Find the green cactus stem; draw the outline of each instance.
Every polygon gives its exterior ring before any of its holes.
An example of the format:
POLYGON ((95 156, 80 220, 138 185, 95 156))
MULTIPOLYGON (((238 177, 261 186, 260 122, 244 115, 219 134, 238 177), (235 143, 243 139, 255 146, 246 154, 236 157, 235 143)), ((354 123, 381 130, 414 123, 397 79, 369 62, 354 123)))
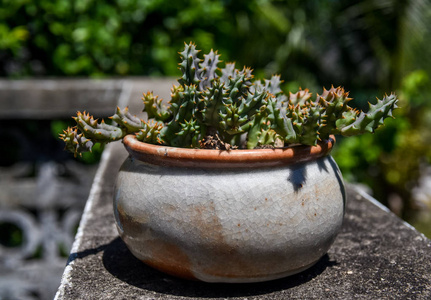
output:
POLYGON ((335 133, 347 136, 357 135, 362 134, 368 132, 373 133, 379 126, 384 124, 384 119, 388 117, 392 117, 392 112, 394 108, 397 108, 397 97, 393 94, 384 97, 383 100, 377 99, 377 103, 374 105, 369 103, 369 108, 367 113, 360 112, 359 116, 356 112, 356 119, 351 116, 344 115, 341 119, 336 121, 336 129, 335 133))
POLYGON ((81 155, 81 153, 91 151, 91 150, 93 146, 93 142, 89 139, 85 138, 82 133, 78 135, 78 131, 76 127, 73 128, 69 127, 67 129, 63 131, 63 134, 60 134, 60 138, 65 142, 65 149, 73 153, 76 158, 77 155, 81 155))
MULTIPOLYGON (((74 119, 77 125, 77 129, 87 138, 92 140, 96 142, 100 142, 102 143, 116 141, 121 139, 128 133, 125 126, 115 126, 106 124, 103 119, 100 123, 87 113, 78 112, 76 117, 74 119)), ((121 120, 121 117, 117 118, 121 120)))
POLYGON ((152 92, 148 92, 145 94, 144 92, 142 99, 144 103, 145 106, 144 110, 145 112, 146 110, 148 119, 155 119, 153 120, 164 122, 170 119, 171 119, 172 115, 162 103, 162 99, 158 99, 158 95, 154 96, 152 92))
POLYGON ((142 128, 138 130, 135 134, 137 139, 140 141, 153 144, 161 144, 160 137, 160 131, 163 127, 163 123, 160 123, 153 120, 151 120, 147 122, 142 121, 142 128))

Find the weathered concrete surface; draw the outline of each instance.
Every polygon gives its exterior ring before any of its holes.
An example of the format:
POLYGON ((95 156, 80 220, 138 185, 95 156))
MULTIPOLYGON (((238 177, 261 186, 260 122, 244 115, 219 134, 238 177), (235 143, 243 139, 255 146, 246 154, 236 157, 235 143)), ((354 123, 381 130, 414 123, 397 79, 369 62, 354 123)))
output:
POLYGON ((222 298, 239 299, 386 299, 431 299, 431 241, 426 238, 394 215, 381 207, 365 194, 361 194, 350 185, 347 189, 347 208, 343 228, 329 252, 313 267, 297 275, 270 282, 254 284, 211 284, 181 280, 163 274, 148 267, 133 257, 117 234, 112 213, 112 195, 116 172, 127 154, 120 144, 108 148, 100 165, 72 252, 56 297, 58 299, 214 299, 222 298))

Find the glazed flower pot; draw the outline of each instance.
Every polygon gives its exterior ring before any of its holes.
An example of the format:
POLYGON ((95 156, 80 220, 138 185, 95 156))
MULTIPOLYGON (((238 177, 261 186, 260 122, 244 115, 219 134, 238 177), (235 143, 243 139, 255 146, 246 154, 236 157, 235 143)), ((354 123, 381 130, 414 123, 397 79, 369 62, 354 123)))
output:
POLYGON ((148 265, 166 273, 183 278, 212 282, 256 282, 276 279, 300 272, 312 266, 325 254, 333 242, 342 224, 345 201, 344 185, 337 165, 329 154, 335 140, 332 138, 314 147, 306 146, 278 149, 233 150, 229 151, 178 148, 141 143, 133 136, 126 136, 123 142, 130 155, 120 169, 115 190, 114 211, 119 234, 133 255, 148 265))

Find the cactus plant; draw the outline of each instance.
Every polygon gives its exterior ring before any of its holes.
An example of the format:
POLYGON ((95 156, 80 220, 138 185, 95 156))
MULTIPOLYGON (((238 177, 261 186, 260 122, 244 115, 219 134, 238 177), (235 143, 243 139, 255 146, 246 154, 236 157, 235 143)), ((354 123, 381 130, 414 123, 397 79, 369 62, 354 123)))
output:
POLYGON ((267 147, 284 147, 297 144, 316 145, 318 141, 328 139, 330 135, 351 136, 375 131, 397 106, 397 98, 395 94, 386 95, 375 104, 370 104, 368 112, 359 111, 351 108, 347 103, 352 99, 342 87, 326 89, 320 94, 314 96, 306 89, 285 95, 280 87, 281 81, 280 76, 274 75, 268 80, 254 80, 251 68, 236 69, 235 63, 226 63, 224 68, 219 68, 220 56, 217 52, 212 50, 201 59, 194 43, 188 43, 180 54, 181 60, 179 67, 183 73, 171 90, 171 98, 167 107, 152 92, 144 93, 142 100, 148 119, 143 120, 131 115, 127 108, 122 109, 118 108, 112 118, 113 124, 109 125, 103 121, 99 122, 87 113, 78 112, 75 118, 76 126, 65 130, 61 137, 66 143, 66 148, 76 155, 86 151, 90 151, 94 143, 105 143, 120 140, 127 134, 135 134, 138 140, 149 143, 188 148, 212 148, 225 149, 267 147))

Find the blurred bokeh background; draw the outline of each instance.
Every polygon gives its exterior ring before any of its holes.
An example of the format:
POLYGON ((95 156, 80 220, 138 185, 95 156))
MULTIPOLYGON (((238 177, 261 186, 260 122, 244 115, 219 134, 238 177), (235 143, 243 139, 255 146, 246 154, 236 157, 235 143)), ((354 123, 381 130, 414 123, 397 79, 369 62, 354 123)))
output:
MULTIPOLYGON (((367 110, 367 103, 395 91, 400 99, 400 107, 395 114, 396 119, 387 120, 378 132, 348 139, 338 138, 338 144, 333 154, 343 173, 345 180, 363 185, 376 199, 431 238, 431 77, 431 0, 228 0, 215 1, 211 0, 113 0, 107 1, 85 0, 0 0, 0 76, 8 79, 73 77, 88 78, 114 78, 127 76, 178 77, 178 53, 185 42, 194 41, 204 52, 217 48, 224 61, 233 61, 253 68, 256 77, 263 78, 275 73, 280 74, 284 81, 283 89, 296 92, 299 87, 306 88, 315 93, 320 93, 323 87, 344 86, 354 99, 353 106, 367 110)), ((27 135, 51 134, 55 150, 57 133, 67 124, 67 120, 53 120, 42 125, 34 121, 10 123, 1 120, 2 128, 22 126, 27 135)), ((13 142, 10 146, 1 150, 1 165, 7 167, 15 164, 20 158, 14 157, 13 142)), ((14 243, 12 235, 2 235, 2 244, 14 243)), ((97 156, 85 157, 82 164, 97 160, 97 156)), ((30 157, 34 164, 47 157, 30 157)), ((57 160, 66 159, 60 153, 57 160)))

